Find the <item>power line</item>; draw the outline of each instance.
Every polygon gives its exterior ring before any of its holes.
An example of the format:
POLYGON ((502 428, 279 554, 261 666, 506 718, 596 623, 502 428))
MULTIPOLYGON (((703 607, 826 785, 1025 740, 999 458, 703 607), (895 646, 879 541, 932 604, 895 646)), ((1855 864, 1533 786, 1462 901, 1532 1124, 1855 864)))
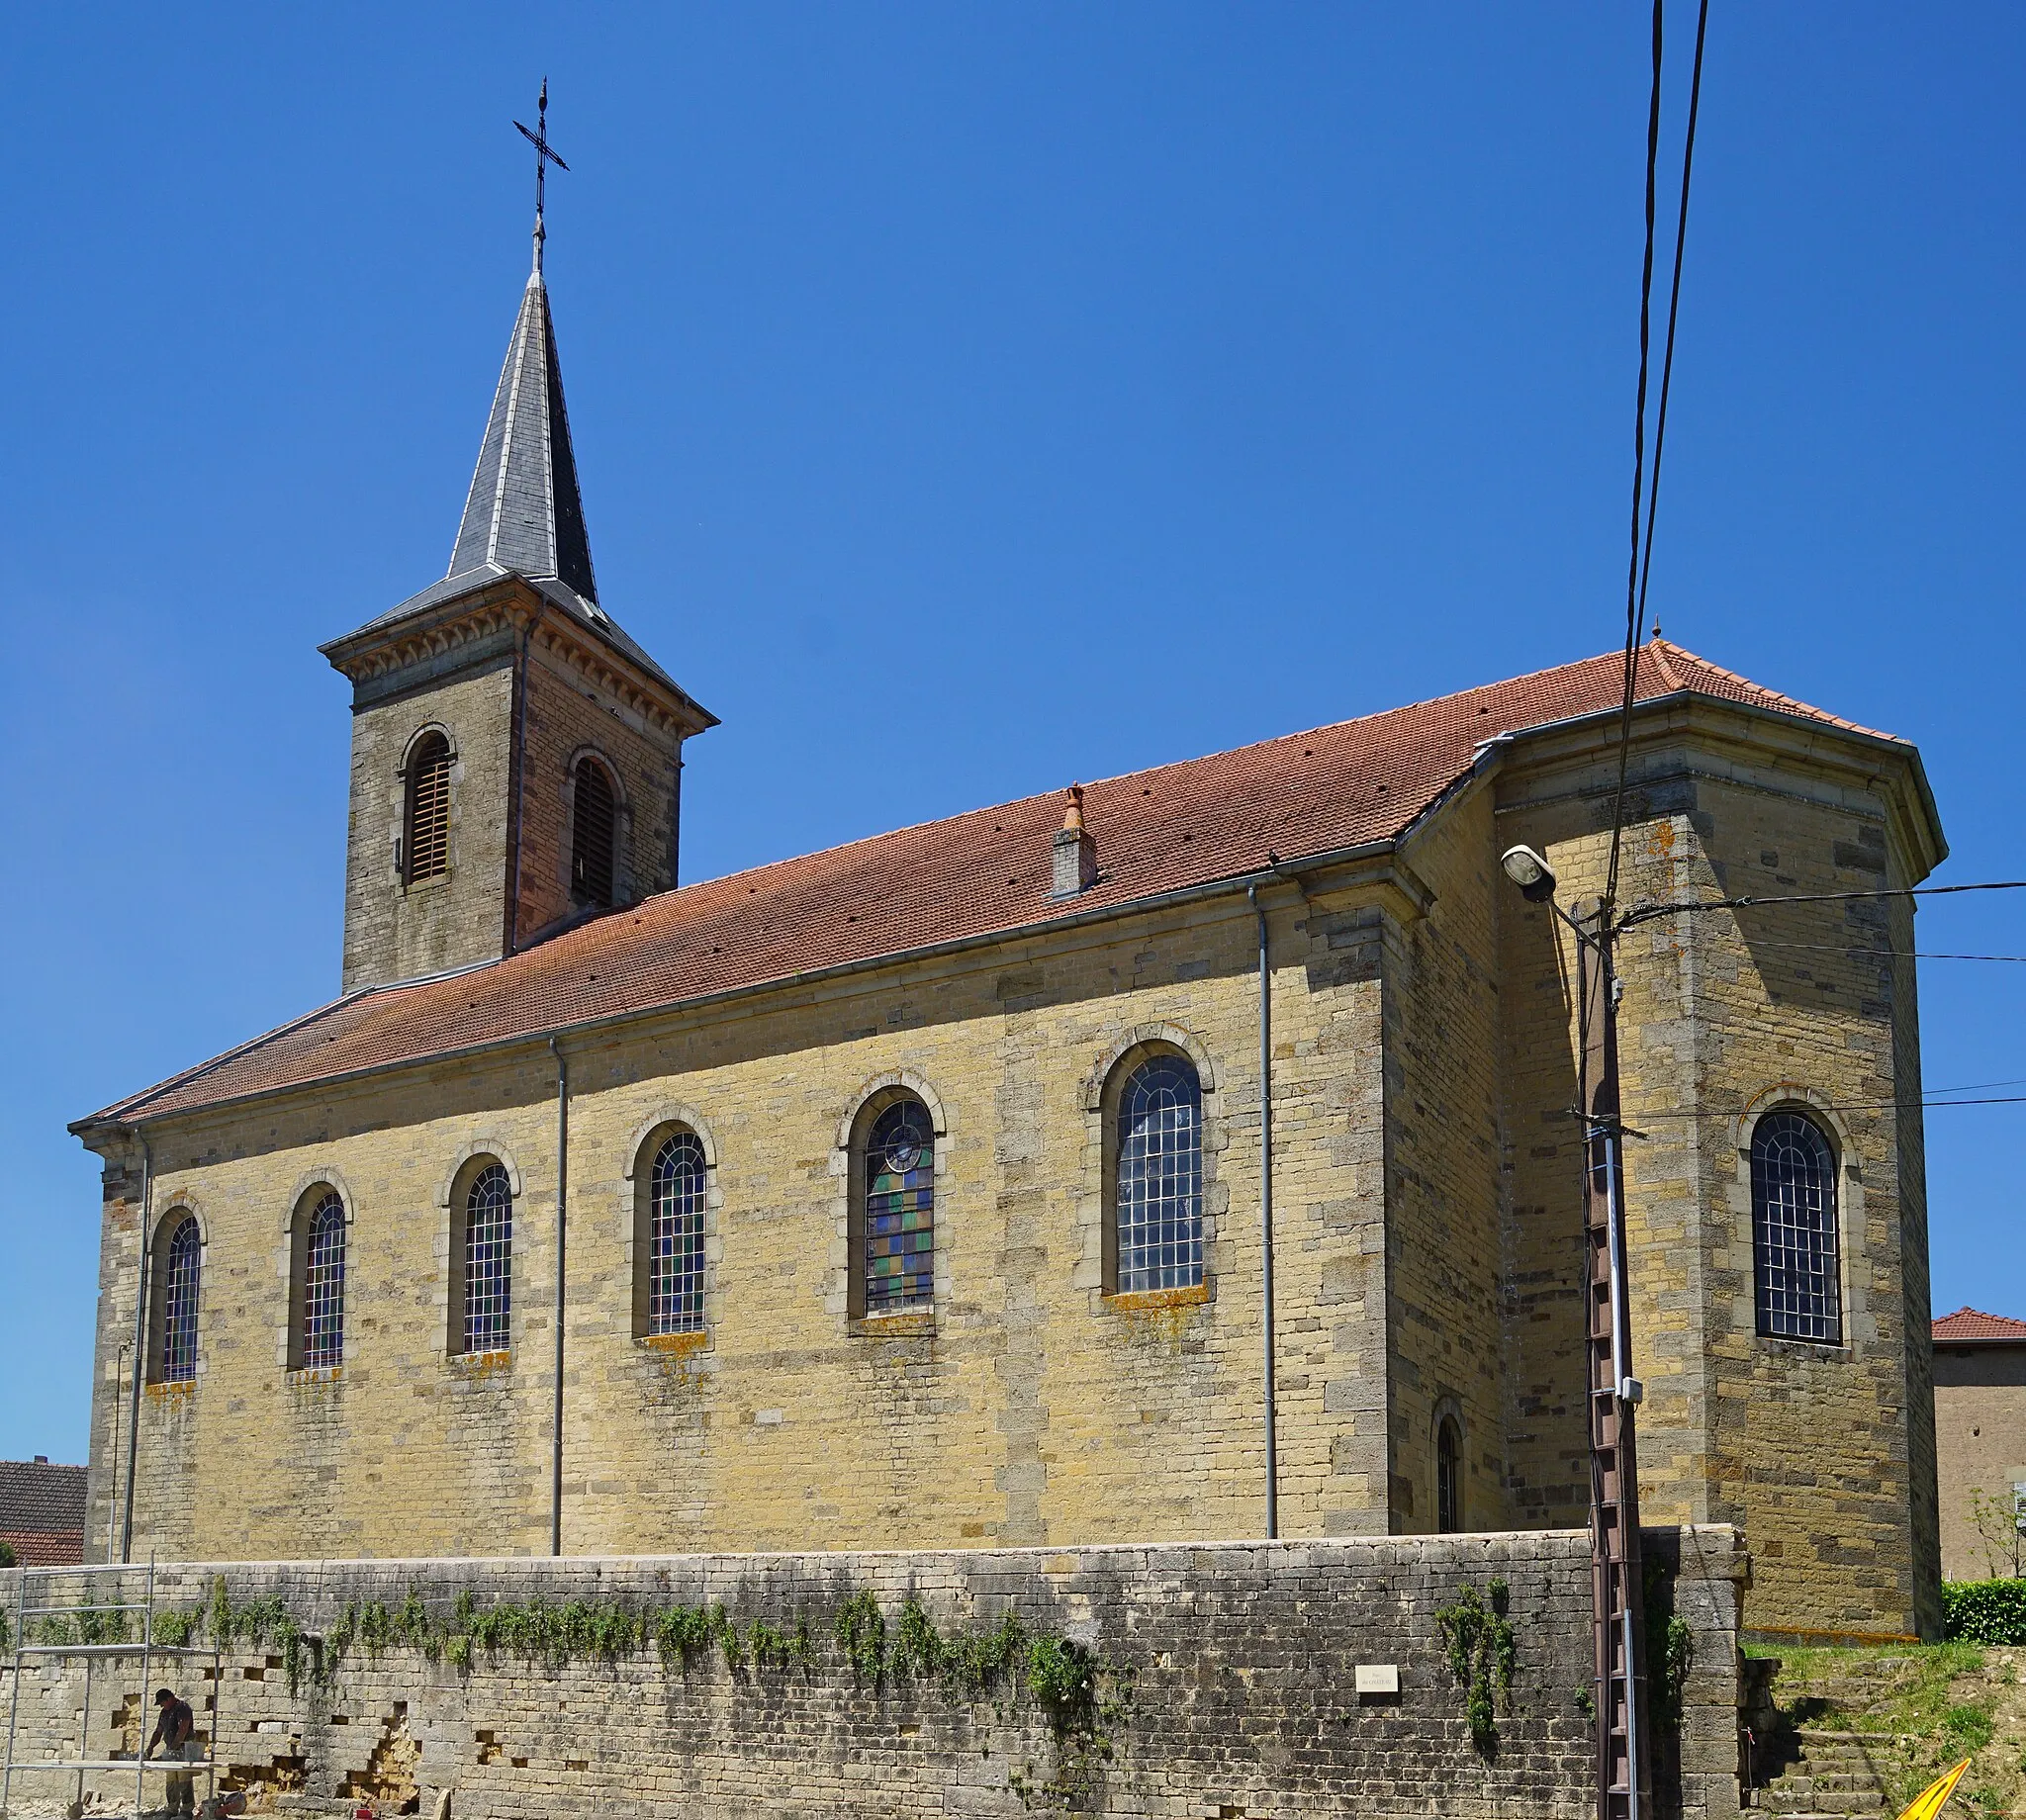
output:
POLYGON ((1672 914, 1742 908, 1764 908, 1778 905, 1918 897, 2026 888, 2026 879, 2002 881, 1984 881, 1937 886, 1923 886, 1763 896, 1752 895, 1714 899, 1684 900, 1640 906, 1626 913, 1617 924, 1619 930, 1672 914))
MULTIPOLYGON (((1888 1100, 1846 1102, 1815 1108, 1819 1110, 1839 1113, 1869 1111, 2026 1104, 2026 1094, 1966 1099, 1924 1099, 1914 1102, 1888 1100)), ((1620 1119, 1648 1124, 1665 1122, 1735 1121, 1743 1109, 1723 1110, 1656 1110, 1628 1109, 1617 1115, 1620 1119)), ((1572 1108, 1578 1117, 1583 1117, 1579 1108, 1572 1108)))
POLYGON ((1754 938, 1748 940, 1747 946, 1754 951, 1763 948, 1784 950, 1840 953, 1855 958, 1992 961, 2007 962, 2026 962, 2026 955, 1982 954, 1901 950, 1894 948, 1869 948, 1856 943, 1803 943, 1773 941, 1754 938))
POLYGON ((1636 684, 1638 649, 1637 631, 1646 407, 1650 350, 1650 307, 1656 212, 1656 184, 1661 113, 1664 31, 1663 0, 1654 0, 1652 15, 1650 90, 1645 182, 1645 228, 1639 316, 1639 354, 1635 416, 1635 451, 1631 506, 1619 765, 1607 880, 1603 903, 1604 921, 1608 927, 1614 902, 1620 855, 1623 799, 1628 762, 1630 720, 1636 684))

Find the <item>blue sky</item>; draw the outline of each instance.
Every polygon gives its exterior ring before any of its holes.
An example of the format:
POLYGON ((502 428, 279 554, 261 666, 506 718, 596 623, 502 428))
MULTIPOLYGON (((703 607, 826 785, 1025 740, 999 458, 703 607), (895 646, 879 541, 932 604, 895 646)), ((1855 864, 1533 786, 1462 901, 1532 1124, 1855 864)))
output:
MULTIPOLYGON (((1646 75, 1643 8, 1146 5, 16 8, 8 19, 8 433, 0 447, 9 661, 0 671, 0 1457, 82 1458, 98 1238, 96 1169, 64 1122, 332 995, 337 981, 348 693, 315 650, 441 574, 526 265, 530 163, 510 124, 549 75, 553 136, 574 169, 551 182, 549 274, 602 600, 724 724, 693 746, 684 801, 687 879, 991 801, 1341 718, 1612 647, 1620 638, 1646 75)), ((1776 687, 1920 741, 1954 848, 1943 881, 2023 875, 2016 716, 2026 10, 1742 6, 1714 6, 1653 604, 1670 637, 1776 687)), ((2014 1176, 2026 1106, 1929 1113, 1935 1303, 2026 1314, 2014 1176)), ((1927 1080, 1936 1087, 2026 1078, 2026 965, 1940 960, 1921 966, 1927 1080)), ((1925 949, 2026 954, 2026 894, 1939 900, 1920 915, 1925 949)), ((1678 0, 1668 138, 1678 144, 1693 9, 1678 0)))

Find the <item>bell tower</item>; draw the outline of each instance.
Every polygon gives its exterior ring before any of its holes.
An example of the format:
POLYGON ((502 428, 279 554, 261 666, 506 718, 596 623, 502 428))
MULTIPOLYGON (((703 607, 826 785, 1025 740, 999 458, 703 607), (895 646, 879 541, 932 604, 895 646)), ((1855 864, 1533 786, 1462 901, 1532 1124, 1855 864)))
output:
POLYGON ((536 143, 538 183, 532 269, 524 289, 445 578, 354 632, 320 648, 354 687, 342 980, 345 992, 497 960, 574 922, 676 885, 683 741, 716 724, 599 604, 543 270, 542 178, 555 156, 545 137, 546 85, 536 143))

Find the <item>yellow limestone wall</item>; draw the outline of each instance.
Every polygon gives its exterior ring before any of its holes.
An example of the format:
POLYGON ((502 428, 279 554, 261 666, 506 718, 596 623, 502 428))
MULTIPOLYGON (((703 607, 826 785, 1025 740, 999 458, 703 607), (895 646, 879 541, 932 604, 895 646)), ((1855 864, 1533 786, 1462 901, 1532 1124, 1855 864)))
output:
MULTIPOLYGON (((1226 1538, 1263 1532, 1256 926, 1242 892, 649 1020, 572 1043, 564 1546, 567 1552, 1002 1546, 1226 1538), (1205 1080, 1206 1291, 1130 1306, 1101 1292, 1104 1078, 1145 1040, 1186 1048, 1205 1080), (938 1123, 934 1319, 856 1324, 847 1312, 848 1129, 864 1096, 897 1082, 921 1092, 938 1123), (668 1121, 691 1123, 711 1154, 706 1339, 669 1345, 632 1334, 634 1168, 668 1121)), ((1394 868, 1270 884, 1280 1530, 1295 1537, 1432 1529, 1435 1425, 1453 1415, 1464 1437, 1464 1522, 1471 1529, 1580 1525, 1587 1509, 1573 950, 1565 931, 1504 883, 1498 853, 1523 839, 1550 856, 1569 903, 1601 889, 1615 766, 1592 730, 1494 758, 1405 842, 1394 868)), ((1656 920, 1621 947, 1634 1368, 1649 1388, 1639 1426, 1645 1520, 1741 1523, 1757 1566, 1748 1622, 1760 1631, 1898 1635, 1935 1628, 1937 1544, 1922 1159, 1913 985, 1883 949, 1911 947, 1910 916, 1868 902, 1656 920), (1757 1335, 1747 1159, 1751 1119, 1782 1102, 1814 1106, 1839 1146, 1846 1333, 1835 1347, 1757 1335)), ((135 1549, 188 1559, 542 1552, 548 1547, 556 1216, 555 1066, 537 1046, 168 1122, 153 1130, 156 1215, 191 1206, 206 1235, 199 1378, 143 1397, 135 1549), (515 1177, 513 1339, 506 1359, 449 1355, 449 1195, 461 1165, 497 1154, 515 1177), (316 1183, 341 1190, 352 1215, 345 1365, 335 1378, 287 1371, 288 1220, 316 1183)), ((1635 749, 1623 901, 1876 887, 1917 875, 1903 789, 1869 752, 1745 724, 1704 702, 1649 714, 1635 749)), ((108 1532, 117 1351, 133 1329, 138 1153, 114 1143, 107 1172, 92 1480, 94 1547, 108 1532)))

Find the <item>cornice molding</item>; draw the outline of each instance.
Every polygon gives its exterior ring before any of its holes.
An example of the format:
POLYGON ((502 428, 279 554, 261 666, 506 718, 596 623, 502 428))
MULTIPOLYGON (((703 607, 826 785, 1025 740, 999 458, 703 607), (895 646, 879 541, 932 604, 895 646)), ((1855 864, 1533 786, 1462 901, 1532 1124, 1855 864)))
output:
POLYGON ((370 626, 321 648, 330 663, 357 687, 429 664, 506 632, 517 638, 527 633, 544 649, 654 728, 687 738, 710 724, 691 702, 554 607, 520 578, 508 576, 386 626, 370 626))

